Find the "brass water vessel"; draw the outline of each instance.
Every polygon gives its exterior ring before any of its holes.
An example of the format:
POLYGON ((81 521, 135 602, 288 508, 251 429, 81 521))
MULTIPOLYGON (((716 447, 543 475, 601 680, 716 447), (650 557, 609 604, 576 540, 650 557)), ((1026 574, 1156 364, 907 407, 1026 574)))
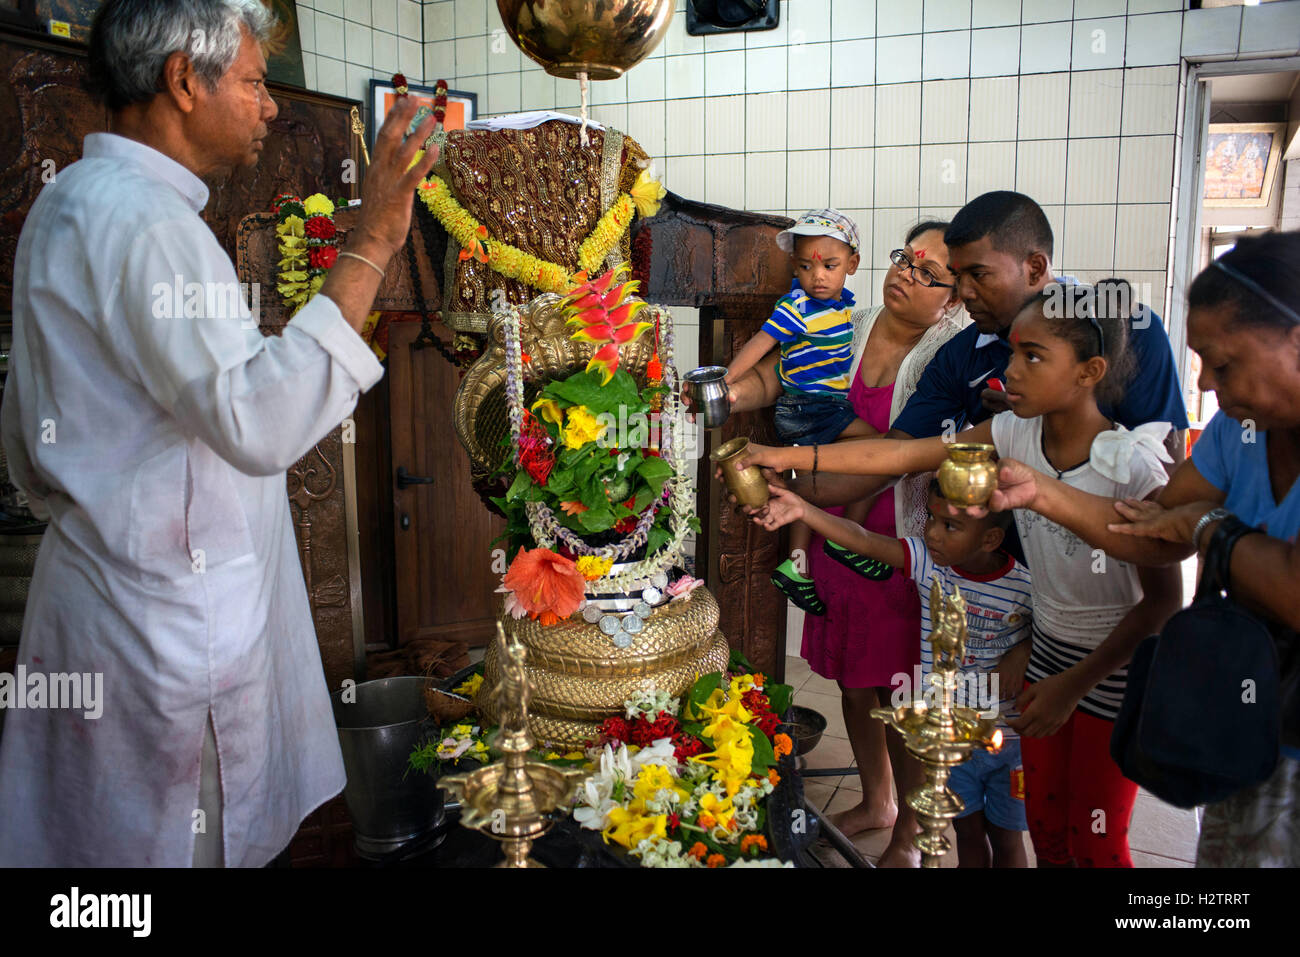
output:
POLYGON ((739 504, 759 508, 767 504, 770 494, 767 481, 758 465, 740 469, 736 465, 749 451, 749 438, 737 437, 726 442, 710 453, 710 459, 722 468, 723 478, 729 490, 739 504))
POLYGON ((944 498, 953 505, 963 507, 986 505, 998 484, 998 467, 994 459, 995 449, 993 445, 981 443, 952 443, 947 446, 948 457, 938 470, 937 476, 944 498))

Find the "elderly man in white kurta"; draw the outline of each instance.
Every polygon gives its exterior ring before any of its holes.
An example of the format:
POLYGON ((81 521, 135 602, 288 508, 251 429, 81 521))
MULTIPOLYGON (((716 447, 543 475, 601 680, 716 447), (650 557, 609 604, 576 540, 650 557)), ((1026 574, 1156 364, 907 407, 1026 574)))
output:
POLYGON ((48 521, 26 608, 18 662, 30 673, 103 673, 102 716, 52 708, 11 710, 0 743, 0 865, 265 865, 286 847, 304 816, 342 789, 345 776, 286 499, 285 470, 350 413, 359 394, 377 383, 383 370, 357 333, 390 258, 407 235, 414 187, 435 157, 406 170, 431 123, 402 143, 415 106, 403 102, 385 125, 364 187, 361 219, 323 289, 277 337, 263 338, 244 306, 232 316, 175 314, 175 283, 222 291, 238 281, 230 260, 199 216, 209 197, 200 175, 254 162, 276 108, 265 89, 264 41, 270 18, 258 0, 109 0, 94 28, 90 68, 113 113, 112 133, 87 136, 83 159, 62 171, 37 199, 22 231, 15 263, 13 345, 3 407, 3 438, 13 480, 48 521))

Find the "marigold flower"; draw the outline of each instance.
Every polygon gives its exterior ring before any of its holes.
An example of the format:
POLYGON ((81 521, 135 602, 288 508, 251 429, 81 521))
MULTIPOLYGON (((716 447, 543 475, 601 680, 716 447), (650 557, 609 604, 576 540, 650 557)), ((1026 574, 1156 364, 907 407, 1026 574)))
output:
POLYGON ((791 754, 793 749, 791 738, 787 735, 783 733, 778 733, 774 739, 774 755, 779 758, 791 754))
POLYGON ((306 198, 303 203, 303 207, 308 216, 332 216, 335 211, 334 203, 323 194, 318 193, 306 198))
POLYGON ((706 812, 701 812, 697 818, 697 822, 698 826, 708 829, 711 829, 716 826, 716 819, 710 814, 706 812))
POLYGON ((709 851, 707 847, 704 843, 696 841, 687 852, 687 855, 695 858, 702 861, 709 851))
POLYGON ((768 781, 774 786, 779 785, 781 778, 775 769, 769 769, 768 774, 768 781))
POLYGON ((766 851, 768 847, 765 836, 758 834, 748 834, 741 839, 740 850, 742 854, 747 853, 751 847, 757 847, 761 850, 766 851))
MULTIPOLYGON (((613 562, 612 558, 603 558, 596 556, 581 556, 575 565, 586 581, 594 581, 607 575, 612 567, 613 562)), ((562 507, 567 504, 575 503, 561 503, 562 507)), ((583 505, 582 511, 588 510, 583 505)))
POLYGON ((601 422, 584 406, 574 406, 567 409, 567 424, 563 436, 566 447, 570 449, 578 449, 590 442, 597 441, 606 433, 607 425, 601 422))
POLYGON ((724 866, 726 862, 726 858, 721 854, 711 854, 706 860, 706 866, 710 868, 719 868, 724 866))

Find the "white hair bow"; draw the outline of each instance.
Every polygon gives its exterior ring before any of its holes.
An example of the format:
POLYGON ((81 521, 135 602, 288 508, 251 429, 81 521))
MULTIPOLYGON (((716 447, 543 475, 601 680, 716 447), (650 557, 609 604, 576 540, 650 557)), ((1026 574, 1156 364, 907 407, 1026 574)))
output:
POLYGON ((1164 443, 1165 437, 1172 428, 1169 422, 1151 422, 1140 425, 1131 431, 1116 422, 1115 429, 1100 433, 1094 440, 1090 452, 1090 463, 1096 471, 1108 479, 1123 484, 1129 482, 1131 477, 1131 463, 1135 449, 1142 448, 1149 450, 1162 462, 1171 464, 1173 460, 1164 443))

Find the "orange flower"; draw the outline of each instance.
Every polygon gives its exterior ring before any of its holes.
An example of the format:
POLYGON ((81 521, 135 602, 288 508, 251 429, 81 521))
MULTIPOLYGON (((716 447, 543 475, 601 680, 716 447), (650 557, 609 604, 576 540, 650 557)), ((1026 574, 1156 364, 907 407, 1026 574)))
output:
POLYGON ((587 506, 580 501, 564 501, 560 503, 561 509, 567 514, 573 516, 578 515, 589 510, 587 506))
POLYGON ((752 847, 756 846, 761 850, 766 851, 768 847, 765 836, 758 834, 750 834, 743 837, 741 841, 740 850, 742 854, 746 853, 752 847))
POLYGON ((790 737, 783 733, 778 733, 774 739, 774 755, 779 758, 792 753, 792 742, 790 737))
POLYGON ((688 856, 694 857, 698 860, 703 860, 707 854, 708 848, 703 842, 697 842, 687 851, 688 856))
POLYGON ((696 823, 701 827, 708 829, 710 829, 716 826, 716 820, 712 815, 707 812, 701 812, 698 817, 696 823))
POLYGON ((502 580, 504 587, 514 593, 517 601, 532 618, 541 620, 544 625, 552 624, 573 614, 583 602, 586 582, 573 562, 549 550, 540 548, 527 552, 522 547, 502 580))
POLYGON ((768 775, 768 779, 774 787, 779 785, 781 778, 775 769, 769 769, 768 775))
POLYGON ((708 856, 705 862, 708 868, 719 868, 724 866, 726 862, 726 858, 721 854, 713 854, 708 856))

